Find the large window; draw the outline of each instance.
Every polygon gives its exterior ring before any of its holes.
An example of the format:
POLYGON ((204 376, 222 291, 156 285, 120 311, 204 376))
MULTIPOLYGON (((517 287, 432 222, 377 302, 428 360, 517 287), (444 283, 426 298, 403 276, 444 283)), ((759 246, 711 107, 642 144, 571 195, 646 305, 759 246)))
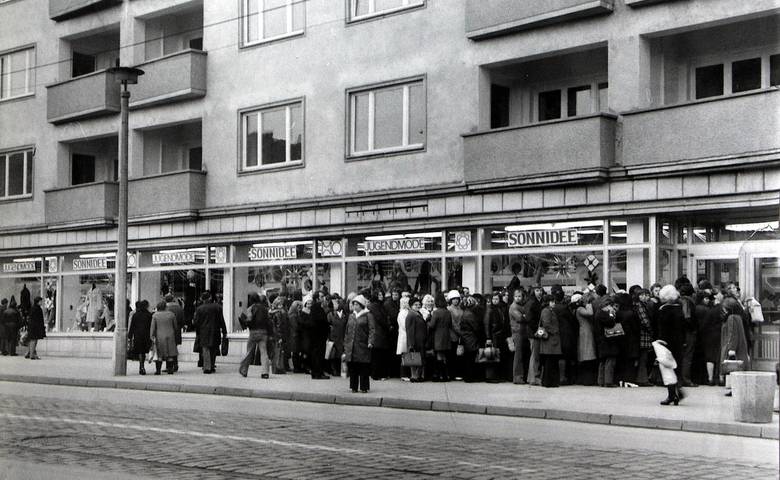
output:
POLYGON ((252 170, 267 167, 277 167, 300 163, 303 159, 303 101, 297 101, 289 103, 280 104, 242 113, 243 145, 243 151, 242 170, 252 170))
POLYGON ((357 156, 424 148, 426 135, 426 97, 424 81, 419 79, 368 89, 354 90, 349 93, 350 117, 349 152, 350 156, 357 156))
POLYGON ((33 94, 35 82, 34 77, 34 48, 28 48, 0 54, 0 100, 9 99, 33 94))
POLYGON ((694 66, 693 73, 693 87, 695 100, 761 89, 776 85, 780 82, 777 72, 780 68, 780 62, 777 55, 764 55, 757 53, 753 56, 748 58, 734 58, 722 63, 711 63, 694 66))
POLYGON ((249 45, 277 39, 304 33, 305 19, 305 6, 306 0, 243 0, 243 45, 249 45))
POLYGON ((32 174, 33 150, 22 150, 3 153, 0 153, 0 199, 7 199, 28 196, 32 195, 32 174))
POLYGON ((559 89, 540 91, 536 94, 537 108, 537 121, 543 121, 587 115, 597 112, 608 110, 608 82, 592 82, 559 89))
POLYGON ((424 0, 350 0, 350 20, 358 20, 384 14, 424 5, 424 0))

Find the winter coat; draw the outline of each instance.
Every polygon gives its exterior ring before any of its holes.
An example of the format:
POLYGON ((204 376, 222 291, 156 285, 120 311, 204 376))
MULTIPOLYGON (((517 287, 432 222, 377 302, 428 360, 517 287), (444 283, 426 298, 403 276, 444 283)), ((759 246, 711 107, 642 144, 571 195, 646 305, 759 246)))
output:
POLYGON ((588 305, 578 307, 575 313, 579 326, 577 361, 582 362, 596 360, 597 355, 593 323, 594 323, 592 305, 588 305))
POLYGON ((625 334, 621 340, 621 344, 623 355, 627 358, 634 359, 639 357, 640 343, 640 325, 638 317, 632 309, 626 310, 621 309, 616 312, 616 321, 622 324, 625 334))
POLYGON ((156 312, 152 316, 149 335, 154 341, 156 349, 157 357, 162 360, 171 357, 178 357, 175 335, 176 323, 175 313, 165 310, 156 312))
POLYGON ((464 350, 468 352, 477 352, 480 347, 485 343, 483 323, 476 317, 473 309, 466 309, 461 320, 461 337, 464 350))
POLYGON ((409 310, 405 321, 406 325, 407 345, 409 351, 425 352, 428 338, 428 327, 426 322, 420 314, 413 310, 409 310))
POLYGON ((334 343, 334 347, 337 351, 338 354, 342 353, 344 348, 344 340, 346 324, 348 319, 347 315, 344 311, 340 311, 341 315, 335 311, 329 312, 327 317, 330 328, 328 339, 334 343))
POLYGON ((399 302, 393 301, 391 297, 387 297, 383 302, 382 307, 385 318, 388 323, 388 328, 390 332, 391 336, 397 335, 397 326, 395 320, 397 319, 400 307, 399 302))
POLYGON ((534 295, 532 295, 524 305, 524 309, 528 323, 528 336, 532 337, 537 330, 539 325, 541 310, 541 305, 534 295))
POLYGON ((616 317, 611 316, 609 313, 603 310, 597 310, 594 316, 594 335, 596 342, 598 358, 601 359, 618 356, 620 352, 620 337, 607 338, 604 334, 604 328, 613 328, 616 322, 616 317))
POLYGON ((139 355, 148 353, 151 347, 151 340, 150 335, 152 318, 152 314, 147 310, 143 310, 137 309, 132 315, 130 321, 128 331, 128 338, 132 339, 133 349, 127 353, 134 355, 139 355))
POLYGON ((291 352, 296 353, 304 351, 303 346, 303 334, 302 311, 298 310, 299 311, 289 311, 287 317, 289 325, 289 332, 288 343, 291 352))
POLYGON ((560 334, 561 350, 564 358, 572 362, 577 361, 577 354, 579 327, 578 322, 567 305, 560 303, 556 303, 552 308, 558 320, 560 334))
POLYGON ((452 325, 451 333, 450 338, 451 342, 456 343, 460 341, 460 325, 463 315, 463 309, 459 306, 450 305, 447 308, 451 315, 452 325))
POLYGON ((256 303, 251 306, 250 311, 251 315, 248 322, 248 327, 250 331, 254 330, 257 331, 264 330, 269 336, 273 336, 275 332, 273 322, 270 316, 268 307, 261 303, 256 303))
POLYGON ((391 347, 390 340, 390 329, 388 321, 381 305, 377 303, 372 302, 368 304, 367 308, 370 313, 370 317, 374 323, 374 335, 372 339, 372 347, 378 349, 388 349, 391 347))
POLYGON ((2 313, 2 324, 6 339, 14 340, 18 334, 18 332, 23 323, 22 317, 16 308, 8 306, 2 313))
POLYGON ((409 310, 410 309, 403 309, 399 311, 397 317, 398 331, 398 335, 396 349, 396 355, 400 355, 404 353, 408 352, 407 336, 406 331, 406 320, 409 310))
POLYGON ((541 311, 540 320, 540 326, 544 328, 548 335, 548 339, 540 341, 539 355, 562 355, 560 328, 560 320, 550 307, 546 307, 541 311))
POLYGON ((31 310, 31 314, 28 329, 28 338, 31 340, 38 340, 46 337, 46 330, 43 311, 40 305, 34 305, 31 310))
POLYGON ((665 303, 659 308, 657 317, 658 327, 658 336, 660 340, 664 340, 667 344, 667 347, 675 359, 683 359, 683 347, 685 340, 685 321, 681 305, 678 303, 665 303))
POLYGON ((7 308, 4 306, 0 305, 0 340, 3 340, 7 338, 7 329, 6 331, 4 312, 7 308))
POLYGON ((273 335, 275 335, 278 341, 280 341, 284 350, 288 352, 288 342, 290 334, 290 327, 287 313, 284 308, 272 309, 269 312, 270 321, 273 326, 273 335))
POLYGON ((221 341, 221 336, 227 336, 227 330, 221 306, 215 303, 206 303, 199 306, 195 312, 194 325, 201 347, 214 349, 219 348, 221 341))
POLYGON ((450 312, 445 308, 436 308, 433 312, 429 321, 429 330, 433 338, 433 347, 435 351, 440 351, 442 352, 450 350, 451 346, 451 340, 452 320, 450 312))
POLYGON ((750 358, 748 354, 748 346, 741 316, 736 314, 729 314, 722 324, 721 335, 721 354, 720 361, 728 359, 728 352, 731 350, 735 351, 737 360, 743 360, 742 370, 750 370, 750 358))
POLYGON ((697 340, 702 350, 705 362, 717 363, 721 362, 721 333, 722 323, 720 315, 720 308, 709 307, 699 304, 696 309, 696 313, 698 321, 699 329, 697 340))
POLYGON ((486 309, 484 318, 485 338, 492 340, 493 345, 500 348, 506 345, 506 338, 510 335, 504 331, 504 319, 501 313, 501 310, 498 305, 489 304, 486 309))
POLYGON ((510 328, 513 337, 521 338, 528 338, 528 321, 523 306, 513 302, 509 309, 510 328))
POLYGON ((185 327, 184 312, 183 308, 178 303, 174 301, 166 304, 166 310, 170 311, 175 314, 176 324, 176 329, 175 333, 176 339, 176 344, 181 346, 182 340, 182 329, 185 327))
POLYGON ((652 343, 652 344, 659 366, 660 371, 664 385, 673 385, 677 383, 677 376, 675 372, 678 366, 676 361, 670 350, 663 345, 657 340, 652 343))
POLYGON ((362 363, 370 363, 371 359, 371 352, 368 346, 373 333, 373 328, 372 323, 369 318, 370 314, 365 308, 358 314, 352 313, 347 321, 344 342, 344 354, 347 362, 362 363))

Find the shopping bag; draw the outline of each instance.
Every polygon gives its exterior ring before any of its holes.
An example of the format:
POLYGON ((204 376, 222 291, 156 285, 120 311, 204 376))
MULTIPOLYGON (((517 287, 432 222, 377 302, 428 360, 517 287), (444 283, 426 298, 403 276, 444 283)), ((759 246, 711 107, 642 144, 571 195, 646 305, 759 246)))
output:
POLYGON ((229 340, 227 337, 223 337, 221 341, 220 350, 220 355, 223 356, 227 356, 229 351, 229 340))
POLYGON ((422 356, 421 352, 411 351, 410 352, 406 352, 402 354, 401 362, 404 367, 422 367, 422 356))
POLYGON ((625 335, 625 333, 621 323, 617 321, 614 326, 610 328, 604 328, 604 336, 607 338, 613 338, 623 336, 625 335))

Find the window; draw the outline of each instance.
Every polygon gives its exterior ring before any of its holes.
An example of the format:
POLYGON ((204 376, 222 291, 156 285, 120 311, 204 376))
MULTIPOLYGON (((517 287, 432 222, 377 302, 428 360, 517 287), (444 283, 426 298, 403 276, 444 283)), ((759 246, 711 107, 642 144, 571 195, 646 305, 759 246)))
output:
POLYGON ((780 84, 780 54, 771 55, 759 53, 755 53, 753 58, 728 58, 722 63, 698 66, 694 64, 692 86, 694 99, 702 99, 751 91, 767 88, 780 84))
POLYGON ((546 121, 564 118, 570 118, 608 110, 608 82, 593 82, 564 88, 536 91, 536 121, 546 121))
POLYGON ((291 103, 271 106, 257 110, 242 113, 243 145, 243 170, 251 170, 265 167, 282 166, 303 161, 303 102, 299 101, 291 103))
POLYGON ((353 91, 349 93, 350 114, 349 155, 354 156, 367 155, 423 148, 425 144, 426 132, 426 97, 423 79, 409 82, 399 83, 366 90, 353 91))
POLYGON ((0 153, 0 199, 8 199, 32 195, 32 174, 33 150, 29 149, 25 150, 0 153))
POLYGON ((491 128, 499 128, 509 126, 510 100, 510 89, 501 85, 491 84, 491 128))
POLYGON ((350 20, 359 20, 365 18, 369 18, 378 15, 399 11, 424 5, 424 0, 350 0, 350 20))
POLYGON ((304 33, 305 19, 304 6, 307 0, 243 0, 243 44, 249 45, 304 33))
POLYGON ((538 95, 538 120, 543 121, 561 118, 561 90, 552 90, 550 91, 540 92, 538 95))
POLYGON ((34 48, 28 48, 7 53, 0 55, 0 100, 9 99, 33 94, 35 81, 34 78, 34 48))
POLYGON ((776 86, 780 85, 780 54, 770 55, 770 86, 776 86))
POLYGON ((74 51, 72 54, 72 77, 74 78, 91 73, 96 71, 96 57, 93 55, 85 54, 74 51))
POLYGON ((77 154, 72 154, 71 176, 72 178, 71 185, 76 185, 95 182, 95 157, 91 155, 77 154))
POLYGON ((591 88, 588 84, 584 86, 573 87, 568 89, 567 114, 570 117, 580 115, 585 115, 591 113, 591 88))
POLYGON ((737 61, 732 63, 732 93, 747 91, 761 88, 761 58, 754 58, 752 59, 737 61))

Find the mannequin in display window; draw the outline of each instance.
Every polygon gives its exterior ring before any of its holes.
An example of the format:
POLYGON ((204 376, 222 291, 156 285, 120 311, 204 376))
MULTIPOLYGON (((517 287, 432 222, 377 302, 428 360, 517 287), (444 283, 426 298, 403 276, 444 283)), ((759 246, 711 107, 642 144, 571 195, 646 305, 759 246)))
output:
POLYGON ((29 315, 32 309, 31 294, 25 283, 22 288, 20 292, 20 301, 19 305, 22 316, 25 317, 29 315))
POLYGON ((86 320, 93 332, 94 331, 99 331, 101 324, 101 314, 104 306, 104 302, 102 292, 97 287, 95 282, 93 282, 91 288, 87 293, 86 298, 87 316, 86 320))

